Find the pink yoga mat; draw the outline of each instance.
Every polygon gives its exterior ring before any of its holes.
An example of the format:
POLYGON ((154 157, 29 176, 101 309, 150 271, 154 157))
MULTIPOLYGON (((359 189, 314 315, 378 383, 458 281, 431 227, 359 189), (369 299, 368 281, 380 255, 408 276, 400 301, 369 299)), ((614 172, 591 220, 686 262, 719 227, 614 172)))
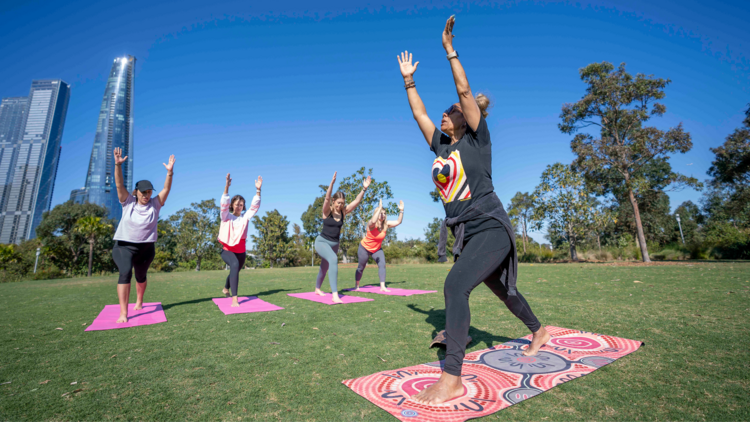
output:
MULTIPOLYGON (((325 296, 320 296, 313 292, 309 292, 307 293, 303 293, 287 294, 290 296, 298 298, 312 301, 329 305, 333 305, 335 304, 332 300, 332 294, 326 292, 325 296)), ((362 302, 373 301, 373 299, 358 297, 351 296, 339 295, 344 304, 362 302)))
POLYGON ((128 323, 117 323, 120 313, 120 305, 106 305, 91 325, 88 326, 85 331, 105 330, 125 328, 162 323, 167 321, 161 302, 155 302, 153 303, 144 303, 142 309, 138 311, 134 310, 135 304, 131 302, 128 306, 128 323))
POLYGON ((232 298, 214 298, 213 301, 225 315, 234 314, 258 312, 263 312, 281 310, 285 308, 264 301, 254 296, 252 297, 238 297, 238 301, 241 307, 231 307, 232 298))
POLYGON ((345 291, 352 291, 356 293, 370 293, 386 295, 403 296, 409 296, 419 294, 435 293, 438 291, 432 290, 416 290, 393 288, 388 288, 391 292, 380 292, 380 285, 370 285, 366 286, 361 286, 358 292, 353 289, 345 289, 345 291))

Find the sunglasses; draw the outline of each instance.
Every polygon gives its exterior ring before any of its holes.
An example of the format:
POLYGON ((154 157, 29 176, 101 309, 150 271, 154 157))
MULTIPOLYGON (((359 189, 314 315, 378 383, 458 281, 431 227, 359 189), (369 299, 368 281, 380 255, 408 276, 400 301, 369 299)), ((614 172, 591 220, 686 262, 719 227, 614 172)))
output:
POLYGON ((450 115, 454 112, 460 112, 460 110, 456 105, 452 105, 446 110, 445 110, 444 114, 449 115, 450 115))

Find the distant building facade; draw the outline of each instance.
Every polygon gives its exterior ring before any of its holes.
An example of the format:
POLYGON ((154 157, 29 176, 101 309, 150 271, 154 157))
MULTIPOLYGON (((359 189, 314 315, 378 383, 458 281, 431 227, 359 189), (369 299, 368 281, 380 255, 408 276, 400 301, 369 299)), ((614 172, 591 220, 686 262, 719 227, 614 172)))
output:
POLYGON ((26 100, 25 115, 19 117, 21 99, 11 105, 13 98, 4 99, 2 104, 9 104, 7 108, 9 115, 5 116, 6 108, 0 108, 0 127, 2 127, 2 157, 0 157, 0 181, 3 187, 2 206, 0 210, 0 243, 19 243, 24 240, 36 237, 36 228, 41 221, 42 213, 50 209, 61 151, 61 143, 70 95, 70 86, 61 80, 33 80, 29 96, 26 100), (5 165, 8 169, 4 173, 5 165))
POLYGON ((84 188, 72 190, 70 198, 78 203, 89 202, 104 206, 109 210, 108 217, 120 221, 122 210, 118 199, 114 176, 114 167, 113 152, 114 148, 121 148, 123 157, 129 157, 122 165, 124 184, 128 191, 133 190, 133 164, 134 158, 133 135, 133 98, 135 59, 131 55, 114 60, 104 93, 84 188))

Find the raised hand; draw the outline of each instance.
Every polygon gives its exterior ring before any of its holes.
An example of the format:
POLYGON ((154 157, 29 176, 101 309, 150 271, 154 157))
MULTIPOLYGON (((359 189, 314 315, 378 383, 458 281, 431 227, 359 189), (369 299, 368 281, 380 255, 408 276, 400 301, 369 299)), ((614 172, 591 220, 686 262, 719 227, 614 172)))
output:
POLYGON ((363 181, 363 185, 364 189, 366 189, 370 186, 371 182, 371 176, 369 176, 363 181))
POLYGON ((398 207, 399 211, 403 212, 404 210, 404 203, 401 199, 401 201, 399 201, 399 203, 398 207))
POLYGON ((227 187, 231 186, 231 183, 232 181, 230 173, 227 173, 226 178, 226 185, 227 187))
POLYGON ((337 172, 334 172, 334 174, 331 181, 331 185, 335 183, 337 176, 337 172))
POLYGON ((175 164, 175 159, 174 155, 171 155, 169 158, 168 163, 163 163, 168 172, 169 173, 173 172, 174 162, 175 164))
POLYGON ((412 54, 408 53, 408 51, 404 51, 399 55, 397 57, 399 64, 401 73, 404 78, 411 78, 415 72, 419 63, 418 61, 412 65, 412 54))
POLYGON ((382 197, 379 201, 378 209, 382 209, 383 208, 382 201, 382 197))
POLYGON ((258 177, 255 181, 255 186, 257 190, 260 190, 263 182, 263 180, 262 176, 258 176, 258 177))
POLYGON ((447 53, 451 53, 453 50, 452 41, 455 36, 452 33, 455 22, 455 15, 448 18, 445 28, 442 34, 442 44, 447 53))
POLYGON ((121 148, 115 148, 113 151, 114 158, 115 162, 115 165, 119 165, 126 161, 127 160, 128 156, 122 157, 121 158, 122 152, 121 148))

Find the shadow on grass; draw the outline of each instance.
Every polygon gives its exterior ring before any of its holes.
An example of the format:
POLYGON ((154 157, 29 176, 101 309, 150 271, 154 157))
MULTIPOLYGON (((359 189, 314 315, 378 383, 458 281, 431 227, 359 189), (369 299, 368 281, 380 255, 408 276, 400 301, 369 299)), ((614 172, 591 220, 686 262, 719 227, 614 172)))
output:
MULTIPOLYGON (((195 299, 187 301, 169 304, 162 304, 162 307, 165 311, 173 307, 194 304, 211 301, 215 298, 220 298, 223 296, 215 296, 217 297, 212 297, 195 299)), ((247 295, 248 297, 253 296, 259 297, 271 295, 278 293, 290 291, 296 291, 300 289, 275 289, 273 290, 269 290, 267 291, 254 293, 247 295)))
MULTIPOLYGON (((468 335, 472 337, 472 341, 468 346, 484 343, 487 348, 513 340, 514 339, 503 336, 499 336, 470 326, 468 335)), ((427 316, 425 321, 434 327, 432 337, 434 338, 438 332, 444 330, 445 324, 445 309, 421 309, 413 304, 409 304, 408 307, 413 310, 427 316)), ((444 349, 440 349, 443 350, 438 352, 440 359, 444 359, 444 349)), ((425 341, 425 345, 429 347, 429 341, 425 341)))

